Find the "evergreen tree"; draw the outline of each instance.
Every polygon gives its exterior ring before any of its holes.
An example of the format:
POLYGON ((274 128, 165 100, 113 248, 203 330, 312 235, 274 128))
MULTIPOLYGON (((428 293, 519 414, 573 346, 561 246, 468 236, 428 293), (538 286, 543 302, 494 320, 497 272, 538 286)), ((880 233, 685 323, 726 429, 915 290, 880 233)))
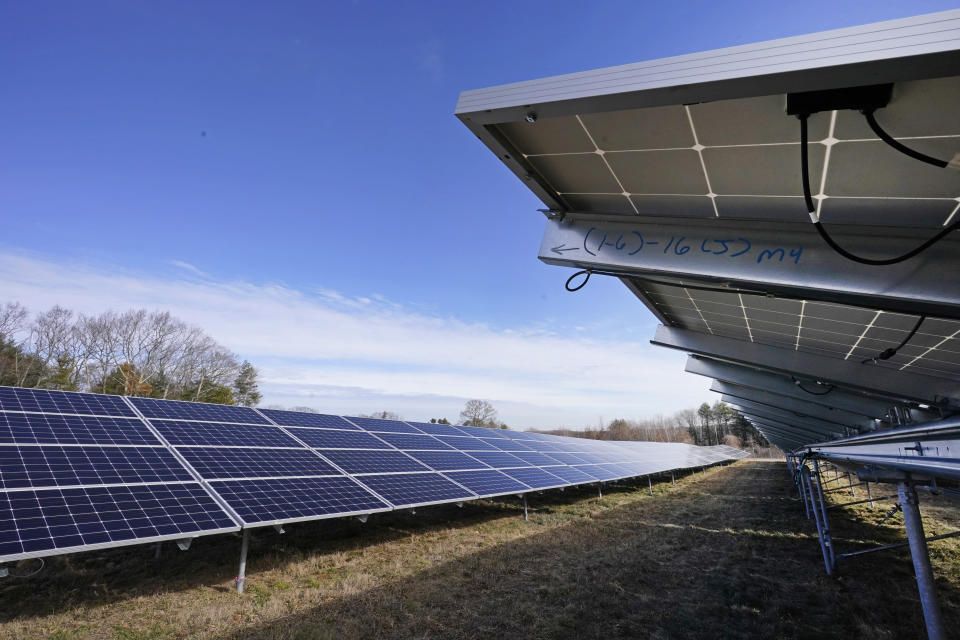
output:
POLYGON ((262 397, 258 390, 257 378, 258 373, 255 367, 245 359, 240 367, 239 372, 233 384, 233 391, 232 396, 239 405, 250 407, 256 406, 260 401, 262 397))

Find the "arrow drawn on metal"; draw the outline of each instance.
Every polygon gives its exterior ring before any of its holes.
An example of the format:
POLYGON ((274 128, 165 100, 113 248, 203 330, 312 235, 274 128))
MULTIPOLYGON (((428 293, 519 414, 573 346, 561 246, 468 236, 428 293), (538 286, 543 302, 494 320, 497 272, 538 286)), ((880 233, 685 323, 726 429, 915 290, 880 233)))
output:
POLYGON ((565 243, 551 248, 551 251, 557 254, 561 255, 565 252, 572 251, 576 251, 580 249, 577 247, 565 247, 565 243))

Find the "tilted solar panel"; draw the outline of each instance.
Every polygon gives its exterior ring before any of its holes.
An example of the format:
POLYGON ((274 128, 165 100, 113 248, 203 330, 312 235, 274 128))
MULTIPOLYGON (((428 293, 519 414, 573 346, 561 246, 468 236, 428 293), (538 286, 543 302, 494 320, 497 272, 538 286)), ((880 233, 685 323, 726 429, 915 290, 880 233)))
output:
POLYGON ((165 447, 58 446, 54 445, 34 446, 0 445, 0 488, 6 489, 113 484, 132 484, 189 481, 195 479, 165 447))
POLYGON ((373 435, 362 431, 350 431, 327 429, 319 429, 297 428, 289 427, 288 432, 312 447, 319 449, 329 448, 334 449, 391 449, 391 446, 373 435))
POLYGON ((595 478, 574 467, 562 465, 563 466, 552 466, 544 467, 544 470, 561 478, 571 484, 576 484, 594 482, 595 478))
POLYGON ((335 450, 322 450, 322 455, 349 474, 357 474, 426 471, 428 468, 402 452, 397 451, 335 450))
POLYGON ((217 491, 237 512, 245 523, 259 526, 329 517, 337 517, 354 514, 363 514, 390 510, 391 506, 378 498, 351 479, 341 475, 328 477, 243 480, 222 481, 214 483, 217 491))
POLYGON ((177 449, 192 467, 198 471, 202 477, 209 480, 221 478, 250 478, 284 476, 317 476, 342 475, 339 471, 311 451, 304 449, 213 448, 193 447, 181 447, 177 449))
POLYGON ((422 463, 436 471, 462 470, 489 469, 487 465, 466 453, 454 451, 412 451, 408 454, 422 463))
POLYGON ((159 445, 160 441, 140 419, 132 418, 86 416, 0 412, 0 443, 43 444, 70 444, 159 445))
POLYGON ((248 407, 153 399, 149 398, 131 397, 130 401, 147 419, 197 420, 215 422, 258 424, 271 424, 256 411, 248 407))
POLYGON ((478 452, 472 452, 470 455, 494 468, 525 467, 533 466, 523 460, 509 453, 499 451, 493 452, 482 451, 478 452))
POLYGON ((457 450, 464 451, 500 451, 498 449, 487 442, 479 438, 463 436, 442 436, 434 436, 445 443, 457 450))
POLYGON ((517 469, 502 469, 502 472, 519 481, 533 488, 540 489, 570 485, 567 481, 543 469, 531 467, 517 469))
POLYGON ((397 448, 404 450, 451 450, 454 448, 431 435, 423 435, 392 433, 379 433, 378 437, 397 448))
POLYGON ((104 395, 9 387, 0 387, 0 411, 19 411, 58 414, 72 414, 135 417, 134 413, 121 397, 104 395))
POLYGON ((349 417, 350 421, 367 431, 405 433, 423 433, 417 428, 404 422, 393 420, 371 418, 353 417, 349 417))
POLYGON ((406 421, 409 425, 413 426, 426 433, 433 435, 444 435, 461 436, 466 434, 455 426, 442 424, 406 421))
POLYGON ((477 498, 475 494, 436 473, 422 473, 374 475, 361 476, 360 481, 365 485, 397 507, 407 507, 477 498))
POLYGON ((258 411, 280 426, 328 428, 354 430, 359 430, 359 428, 342 417, 333 415, 280 410, 261 409, 258 411))
POLYGON ((172 445, 250 446, 261 447, 297 447, 301 445, 279 428, 271 426, 256 426, 225 423, 158 420, 152 423, 159 433, 172 445))
POLYGON ((490 497, 511 494, 530 492, 530 487, 499 471, 490 469, 489 470, 467 471, 458 471, 446 472, 444 475, 474 492, 480 497, 490 497))

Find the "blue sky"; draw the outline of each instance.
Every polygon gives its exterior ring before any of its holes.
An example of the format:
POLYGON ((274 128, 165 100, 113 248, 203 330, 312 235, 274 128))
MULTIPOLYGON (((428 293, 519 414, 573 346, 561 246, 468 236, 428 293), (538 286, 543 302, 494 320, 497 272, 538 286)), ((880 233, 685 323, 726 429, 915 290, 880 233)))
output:
POLYGON ((7 2, 0 5, 0 300, 17 299, 37 310, 58 302, 86 312, 137 306, 169 308, 261 367, 267 402, 351 413, 388 409, 414 420, 443 415, 453 419, 467 397, 489 398, 508 422, 519 426, 586 425, 605 419, 667 413, 709 398, 704 380, 680 373, 683 358, 647 345, 657 323, 620 283, 598 277, 576 295, 563 291, 564 271, 535 260, 543 225, 538 202, 451 114, 462 90, 847 26, 952 8, 947 2, 669 3, 617 2, 302 2, 250 3, 106 2, 7 2))

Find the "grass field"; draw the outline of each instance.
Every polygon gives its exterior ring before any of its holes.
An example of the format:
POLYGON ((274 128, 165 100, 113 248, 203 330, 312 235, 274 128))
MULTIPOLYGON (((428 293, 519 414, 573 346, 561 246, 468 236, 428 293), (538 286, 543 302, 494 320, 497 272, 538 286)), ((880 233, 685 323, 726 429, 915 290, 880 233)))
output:
MULTIPOLYGON (((653 498, 645 485, 606 487, 601 501, 593 487, 531 496, 530 522, 524 522, 518 501, 485 501, 370 517, 369 523, 330 521, 291 525, 283 536, 267 529, 252 535, 246 594, 236 595, 232 584, 239 552, 239 536, 200 537, 186 553, 167 543, 160 560, 145 546, 48 559, 45 571, 33 578, 0 580, 0 638, 112 639, 209 638, 225 639, 442 638, 692 638, 925 638, 909 552, 902 550, 876 553, 842 563, 832 578, 825 575, 813 523, 805 519, 782 462, 747 460, 734 465, 654 485, 653 498)), ((866 505, 830 511, 835 543, 840 552, 904 539, 901 514, 876 527, 893 501, 886 500, 872 510, 866 505)), ((960 629, 960 537, 931 543, 931 555, 948 629, 960 629)), ((954 506, 921 494, 928 536, 960 528, 954 506)), ((874 495, 894 493, 875 486, 874 495)))

